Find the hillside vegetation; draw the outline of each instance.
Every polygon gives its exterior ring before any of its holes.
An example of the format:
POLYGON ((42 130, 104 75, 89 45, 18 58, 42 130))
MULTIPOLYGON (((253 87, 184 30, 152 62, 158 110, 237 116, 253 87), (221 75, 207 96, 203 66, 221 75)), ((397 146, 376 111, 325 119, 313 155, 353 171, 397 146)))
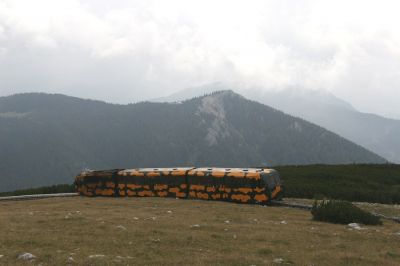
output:
POLYGON ((86 100, 60 95, 34 94, 24 94, 0 98, 0 191, 8 191, 18 189, 74 182, 71 178, 84 169, 101 169, 147 167, 198 166, 247 167, 251 165, 324 164, 353 163, 384 163, 385 159, 341 137, 322 128, 298 118, 292 117, 270 107, 248 100, 230 91, 225 91, 179 103, 142 103, 127 105, 114 105, 96 101, 86 100))
POLYGON ((252 205, 210 201, 180 200, 168 198, 76 198, 50 199, 19 202, 0 202, 0 245, 1 265, 180 265, 291 265, 400 265, 400 244, 399 225, 385 220, 382 226, 362 226, 359 231, 346 226, 313 221, 309 211, 298 210, 279 207, 264 207, 252 205), (33 264, 18 259, 19 254, 28 252, 36 256, 33 264))
POLYGON ((275 167, 279 172, 284 181, 286 197, 305 198, 315 198, 320 199, 326 197, 326 198, 356 201, 386 203, 400 203, 400 165, 383 164, 381 165, 320 165, 298 166, 279 166, 275 167))

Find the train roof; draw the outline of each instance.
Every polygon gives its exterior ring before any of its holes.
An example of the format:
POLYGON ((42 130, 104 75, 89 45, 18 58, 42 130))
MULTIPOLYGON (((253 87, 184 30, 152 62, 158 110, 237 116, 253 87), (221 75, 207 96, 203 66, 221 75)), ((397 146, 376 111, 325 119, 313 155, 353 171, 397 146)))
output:
POLYGON ((214 167, 206 168, 208 167, 205 167, 201 168, 195 168, 189 171, 188 174, 190 176, 206 176, 221 177, 225 176, 230 177, 243 178, 260 179, 263 174, 267 174, 273 171, 272 169, 256 168, 218 168, 214 167))
POLYGON ((158 172, 177 171, 188 171, 196 168, 192 167, 171 167, 169 168, 140 168, 126 169, 119 171, 122 172, 127 172, 125 173, 134 172, 140 172, 144 173, 151 172, 158 172))
POLYGON ((128 171, 126 172, 133 171, 147 172, 162 171, 180 171, 184 170, 189 171, 187 170, 202 171, 210 171, 231 172, 235 171, 252 172, 263 172, 271 170, 272 169, 266 168, 232 168, 212 167, 163 167, 159 168, 139 168, 125 169, 121 171, 128 171))
POLYGON ((239 172, 258 173, 269 172, 270 170, 271 169, 263 168, 222 168, 212 167, 206 168, 208 167, 204 167, 200 168, 195 168, 190 171, 212 172, 223 172, 227 173, 234 172, 239 172))
POLYGON ((123 176, 179 176, 187 174, 191 176, 210 176, 219 177, 226 176, 255 178, 258 179, 263 175, 272 173, 275 170, 266 168, 229 168, 207 167, 202 167, 198 168, 192 167, 171 167, 169 168, 144 168, 122 169, 105 170, 99 171, 88 170, 81 172, 79 176, 83 177, 88 176, 102 176, 109 177, 116 173, 123 176))
POLYGON ((132 172, 140 172, 144 173, 151 172, 157 172, 178 171, 188 171, 195 172, 193 171, 210 172, 223 172, 227 173, 234 172, 238 172, 259 173, 268 173, 273 169, 263 168, 229 168, 207 167, 202 167, 198 168, 192 167, 171 167, 169 168, 140 168, 126 169, 119 171, 127 173, 132 172))

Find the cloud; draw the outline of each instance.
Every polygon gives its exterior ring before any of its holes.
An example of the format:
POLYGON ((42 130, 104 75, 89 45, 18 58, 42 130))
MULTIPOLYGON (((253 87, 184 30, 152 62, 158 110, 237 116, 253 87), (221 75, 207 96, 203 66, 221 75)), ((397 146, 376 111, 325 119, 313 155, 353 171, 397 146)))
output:
POLYGON ((121 102, 131 101, 163 95, 182 88, 215 81, 234 82, 273 89, 295 86, 313 89, 328 89, 345 98, 361 109, 387 113, 400 113, 393 104, 371 108, 372 98, 359 95, 370 94, 381 102, 390 101, 394 94, 398 95, 400 51, 400 34, 396 26, 400 24, 397 12, 400 8, 399 1, 288 1, 250 1, 161 1, 51 0, 0 0, 0 51, 1 75, 0 94, 36 89, 121 102))

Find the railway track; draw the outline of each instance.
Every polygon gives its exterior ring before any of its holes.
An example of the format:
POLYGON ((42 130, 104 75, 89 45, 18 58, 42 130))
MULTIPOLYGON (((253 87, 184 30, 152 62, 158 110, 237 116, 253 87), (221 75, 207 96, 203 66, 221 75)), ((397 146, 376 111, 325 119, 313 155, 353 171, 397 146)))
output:
POLYGON ((41 199, 50 198, 69 197, 74 197, 80 195, 77 193, 57 193, 53 194, 44 194, 28 195, 12 196, 0 197, 0 201, 10 201, 29 200, 41 199))
POLYGON ((280 206, 294 208, 306 210, 310 210, 312 209, 312 205, 303 204, 299 203, 291 203, 280 201, 275 200, 271 200, 272 205, 275 206, 280 206))

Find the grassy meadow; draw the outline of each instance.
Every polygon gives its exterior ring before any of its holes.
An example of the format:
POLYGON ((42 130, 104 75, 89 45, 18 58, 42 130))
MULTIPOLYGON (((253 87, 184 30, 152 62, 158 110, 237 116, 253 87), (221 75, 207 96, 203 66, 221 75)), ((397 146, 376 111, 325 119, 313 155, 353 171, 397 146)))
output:
POLYGON ((76 197, 12 202, 0 202, 0 256, 0 265, 189 265, 283 265, 400 265, 400 225, 386 220, 382 226, 362 226, 361 230, 350 229, 347 225, 339 225, 312 221, 310 212, 306 211, 281 207, 265 207, 261 206, 208 201, 180 200, 169 198, 97 198, 76 197), (29 262, 18 259, 20 253, 30 252, 37 258, 29 262))

